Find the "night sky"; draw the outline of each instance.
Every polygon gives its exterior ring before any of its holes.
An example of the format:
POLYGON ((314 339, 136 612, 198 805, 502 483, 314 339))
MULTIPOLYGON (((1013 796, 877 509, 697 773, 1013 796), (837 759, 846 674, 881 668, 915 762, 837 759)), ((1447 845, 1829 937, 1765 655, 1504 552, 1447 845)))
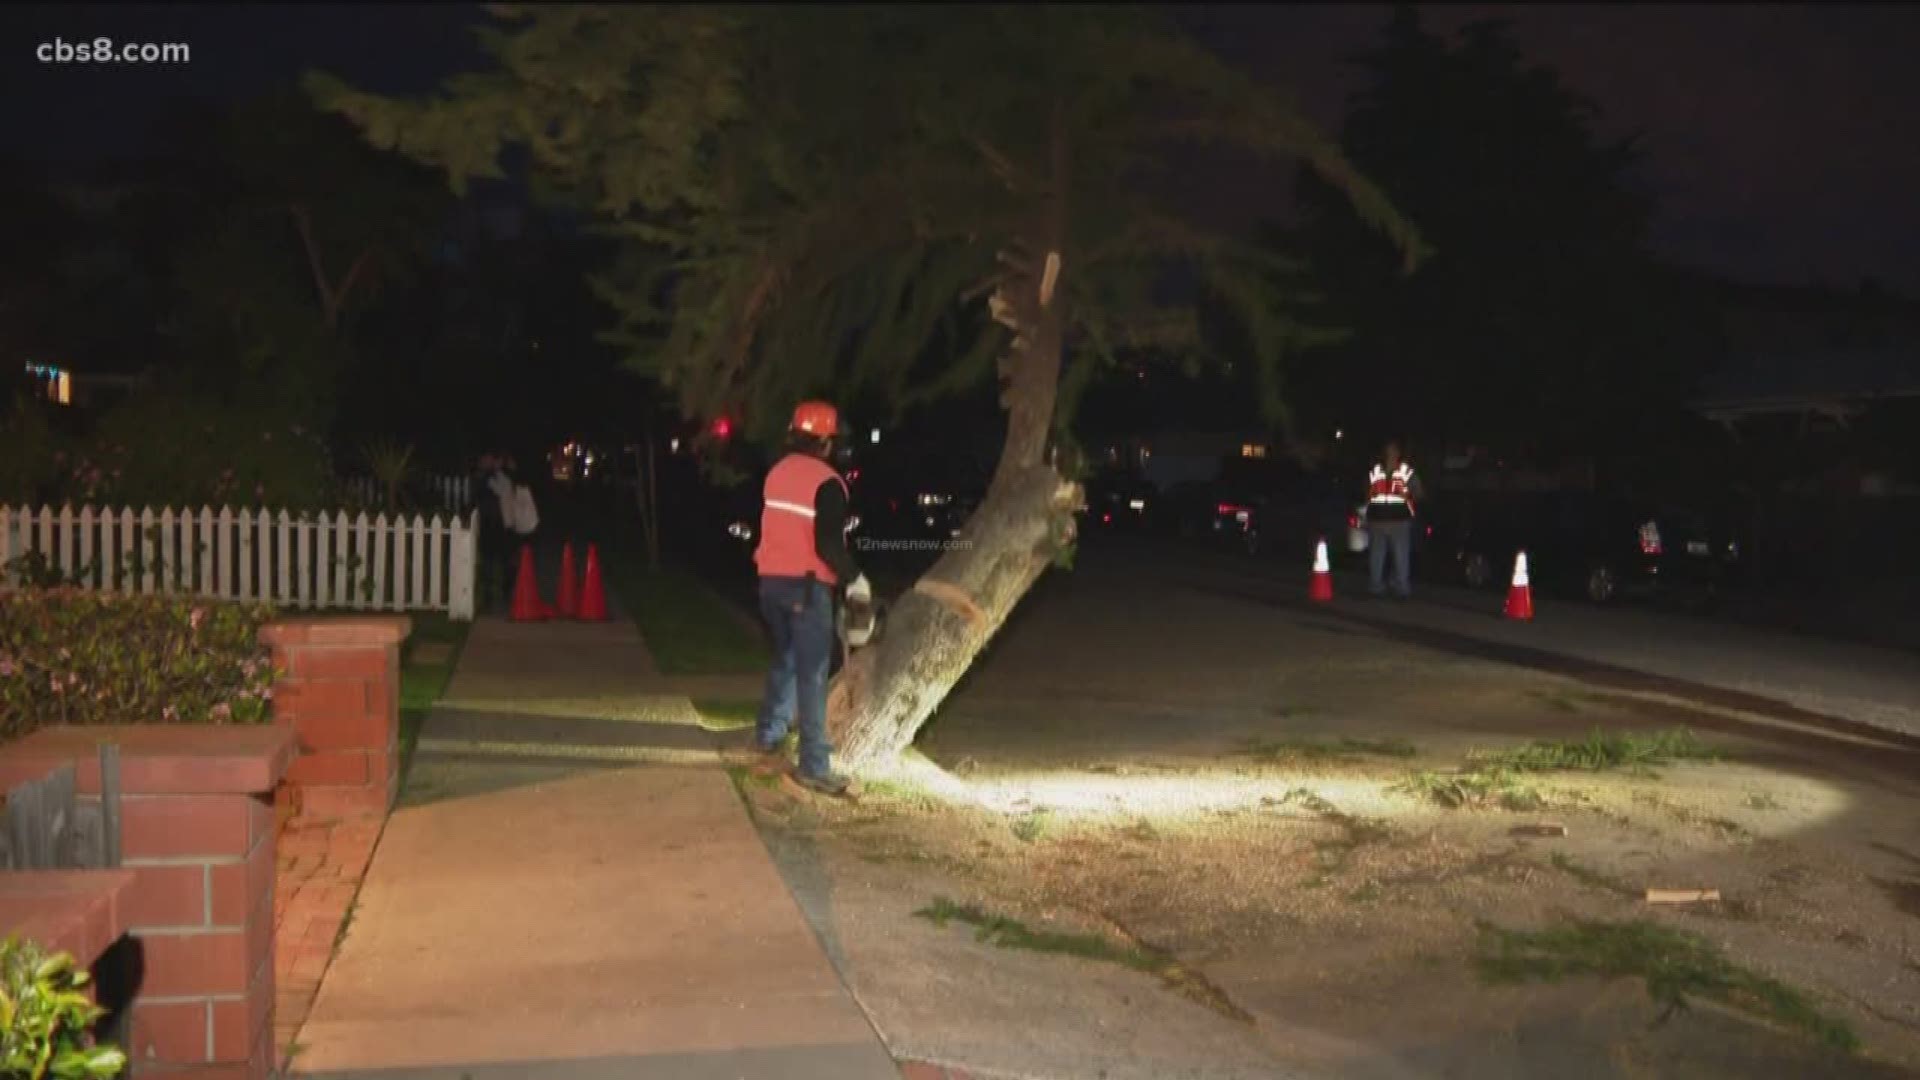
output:
MULTIPOLYGON (((1661 200, 1655 243, 1667 256, 1744 279, 1852 286, 1867 276, 1920 296, 1920 63, 1920 5, 1445 5, 1424 10, 1429 27, 1445 32, 1488 15, 1510 15, 1529 58, 1558 68, 1573 87, 1599 103, 1610 135, 1645 132, 1645 183, 1661 200)), ((66 163, 133 151, 173 99, 184 94, 227 101, 289 80, 321 66, 373 88, 395 92, 422 91, 479 56, 462 26, 480 15, 469 5, 21 6, 0 11, 0 103, 12 158, 66 163), (122 41, 183 41, 193 47, 186 67, 40 65, 34 47, 56 36, 79 41, 105 34, 122 41)), ((1298 94, 1309 114, 1332 127, 1355 80, 1340 60, 1373 40, 1388 16, 1385 5, 1185 8, 1180 19, 1212 47, 1298 94)), ((1232 171, 1207 181, 1251 216, 1267 211, 1286 175, 1232 171)))

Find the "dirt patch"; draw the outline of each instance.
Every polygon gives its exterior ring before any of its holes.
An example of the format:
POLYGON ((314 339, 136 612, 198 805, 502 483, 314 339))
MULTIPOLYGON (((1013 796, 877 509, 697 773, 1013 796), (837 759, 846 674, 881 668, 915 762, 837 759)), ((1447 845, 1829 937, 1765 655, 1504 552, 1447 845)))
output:
POLYGON ((1166 754, 1085 771, 1019 771, 975 765, 969 773, 871 784, 858 807, 742 785, 763 827, 803 837, 829 857, 928 869, 967 883, 997 920, 1072 914, 1128 948, 1192 972, 1182 994, 1212 993, 1219 1008, 1343 1041, 1373 1039, 1390 1058, 1429 1067, 1494 1068, 1516 1031, 1551 1032, 1605 1061, 1638 1062, 1654 1070, 1728 1067, 1761 1043, 1823 1075, 1870 1075, 1883 1065, 1920 1066, 1920 1009, 1887 1001, 1920 1002, 1920 937, 1912 920, 1920 888, 1871 872, 1860 845, 1830 844, 1835 807, 1869 805, 1885 795, 1814 775, 1780 778, 1737 759, 1610 774, 1545 770, 1527 775, 1551 794, 1552 816, 1502 810, 1493 802, 1450 809, 1404 787, 1405 771, 1397 758, 1331 755, 1223 761, 1215 753, 1199 760, 1166 754), (1708 992, 1679 995, 1694 1007, 1677 1013, 1674 994, 1633 969, 1569 965, 1562 984, 1520 1008, 1515 990, 1487 981, 1474 959, 1483 933, 1556 935, 1587 925, 1632 925, 1668 944, 1685 940, 1708 992), (1646 903, 1648 888, 1718 888, 1720 902, 1661 908, 1646 903), (1408 986, 1429 995, 1410 1003, 1408 986))
MULTIPOLYGON (((1699 1076, 1882 1076, 1920 1067, 1920 926, 1902 882, 1919 877, 1920 782, 1909 762, 1814 742, 1761 739, 1722 715, 1362 633, 1329 634, 1273 610, 1129 582, 1106 592, 1075 587, 1032 606, 920 740, 934 767, 870 788, 860 807, 747 791, 775 845, 815 852, 812 879, 850 910, 887 909, 886 927, 847 916, 828 925, 851 942, 887 934, 940 894, 1027 926, 1096 933, 1184 964, 1252 1020, 1265 1063, 1223 1065, 1215 1044, 1248 1053, 1237 1024, 1191 1039, 1128 1076, 1699 1076), (1694 948, 1695 970, 1733 984, 1726 993, 1683 993, 1690 1007, 1675 1014, 1641 971, 1596 964, 1526 987, 1489 982, 1477 964, 1484 925, 1507 935, 1549 935, 1584 925, 1645 926, 1652 940, 1694 948), (1411 779, 1503 776, 1450 801, 1411 779), (1717 889, 1719 902, 1650 906, 1647 889, 1717 889), (1793 1022, 1809 1014, 1846 1026, 1862 1049, 1847 1055, 1818 1026, 1793 1022), (1741 1007, 1770 994, 1785 1014, 1741 1007)), ((1035 964, 1062 965, 1060 986, 1101 977, 1133 980, 1131 1013, 1106 998, 1073 1001, 1072 1017, 1022 1010, 1036 1043, 1122 1047, 1130 1029, 1193 1003, 1144 972, 969 942, 955 931, 939 942, 1032 984, 1035 964)), ((945 1041, 946 1059, 1012 1073, 1046 1071, 997 1053, 1008 1027, 989 997, 936 994, 853 967, 847 974, 881 1027, 945 1041)))

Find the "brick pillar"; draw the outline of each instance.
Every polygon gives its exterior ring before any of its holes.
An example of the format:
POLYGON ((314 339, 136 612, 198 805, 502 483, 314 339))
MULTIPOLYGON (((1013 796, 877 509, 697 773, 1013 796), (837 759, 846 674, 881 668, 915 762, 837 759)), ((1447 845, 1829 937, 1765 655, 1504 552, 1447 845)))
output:
POLYGON ((117 905, 119 916, 139 946, 143 974, 132 1007, 132 1043, 126 1049, 140 1077, 192 1076, 195 1080, 262 1080, 271 1073, 272 1043, 275 834, 271 794, 293 759, 292 733, 273 725, 253 726, 127 726, 46 728, 0 750, 0 783, 13 783, 74 762, 82 794, 99 795, 96 744, 108 740, 121 746, 122 867, 135 878, 117 905))
POLYGON ((397 796, 400 668, 399 648, 412 628, 406 617, 299 619, 276 622, 261 630, 261 640, 270 647, 278 674, 272 705, 275 722, 295 730, 299 755, 287 777, 288 792, 282 794, 282 806, 296 816, 311 819, 387 814, 397 796))

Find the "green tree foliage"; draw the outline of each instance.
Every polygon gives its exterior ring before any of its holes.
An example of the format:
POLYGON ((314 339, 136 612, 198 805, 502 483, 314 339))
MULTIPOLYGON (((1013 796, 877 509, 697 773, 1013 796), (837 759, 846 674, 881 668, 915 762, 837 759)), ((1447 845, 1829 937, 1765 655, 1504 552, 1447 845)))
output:
POLYGON ((1376 46, 1355 59, 1369 82, 1350 102, 1341 141, 1357 166, 1381 183, 1432 239, 1438 253, 1422 273, 1406 279, 1392 273, 1392 255, 1354 217, 1341 194, 1310 173, 1301 180, 1307 223, 1296 238, 1329 280, 1334 309, 1356 332, 1340 365, 1325 365, 1315 394, 1328 417, 1368 431, 1547 457, 1628 447, 1677 413, 1707 355, 1701 320, 1674 275, 1657 264, 1646 249, 1652 203, 1636 186, 1637 143, 1601 141, 1594 132, 1598 111, 1547 69, 1526 64, 1505 22, 1479 22, 1450 42, 1424 29, 1411 7, 1401 7, 1376 46))
POLYGON ((495 9, 503 24, 486 35, 496 64, 425 102, 383 100, 322 77, 311 81, 318 100, 361 123, 371 142, 440 166, 456 180, 505 175, 509 150, 551 199, 596 213, 623 252, 596 284, 618 319, 612 335, 639 369, 676 390, 690 415, 730 414, 764 438, 780 430, 796 398, 881 399, 902 410, 1001 377, 1006 436, 988 495, 966 526, 973 546, 949 552, 892 610, 887 635, 850 662, 836 686, 833 725, 843 761, 876 764, 904 748, 1045 568, 1071 546, 1076 493, 1058 439, 1083 387, 1119 358, 1203 356, 1214 338, 1200 332, 1200 301, 1231 311, 1259 373, 1259 398, 1271 416, 1284 413, 1283 355, 1325 337, 1309 316, 1298 263, 1202 224, 1203 213, 1164 180, 1195 146, 1225 142, 1264 157, 1306 161, 1349 197, 1360 219, 1386 232, 1411 264, 1421 248, 1411 227, 1291 105, 1184 39, 1148 9, 899 6, 871 9, 563 6, 495 9))
POLYGON ((374 151, 341 119, 319 112, 300 96, 273 96, 238 108, 215 125, 188 171, 183 213, 196 224, 177 251, 171 272, 181 301, 176 326, 197 390, 326 420, 337 378, 356 360, 356 328, 362 316, 416 273, 444 203, 444 192, 425 169, 374 151))
MULTIPOLYGON (((1140 11, 1020 8, 801 10, 574 7, 496 10, 503 24, 486 35, 495 69, 455 80, 430 102, 385 101, 323 78, 313 82, 320 100, 361 122, 372 141, 444 167, 456 180, 504 175, 503 152, 518 147, 551 195, 597 212, 628 245, 598 286, 618 314, 617 336, 640 368, 664 376, 696 416, 733 410, 763 434, 776 429, 794 398, 827 390, 842 398, 872 393, 903 407, 972 384, 1007 343, 984 316, 998 250, 1034 231, 1035 206, 1048 192, 1049 144, 1057 108, 1071 158, 1065 288, 1075 359, 1089 366, 1128 349, 1188 354, 1202 348, 1191 294, 1170 297, 1155 285, 1171 263, 1189 266, 1206 293, 1228 303, 1250 330, 1270 409, 1282 407, 1279 359, 1287 346, 1311 340, 1305 321, 1265 274, 1297 272, 1296 264, 1195 223, 1195 208, 1156 193, 1155 180, 1197 142, 1232 142, 1269 155, 1306 158, 1351 196, 1359 214, 1411 251, 1418 241, 1374 189, 1290 107, 1140 11)), ((1069 369, 1068 391, 1093 368, 1069 369)))

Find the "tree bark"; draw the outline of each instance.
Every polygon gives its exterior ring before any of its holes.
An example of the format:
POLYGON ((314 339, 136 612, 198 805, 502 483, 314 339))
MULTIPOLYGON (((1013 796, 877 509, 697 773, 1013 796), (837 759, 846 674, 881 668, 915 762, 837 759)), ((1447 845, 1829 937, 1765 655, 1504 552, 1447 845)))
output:
POLYGON ((1062 364, 1065 321, 1061 303, 1052 301, 1065 259, 1067 164, 1063 125, 1056 113, 1049 184, 1030 236, 1021 239, 1026 258, 1009 260, 1022 269, 1001 286, 991 301, 994 317, 1015 332, 1002 362, 1008 425, 1003 450, 985 499, 964 527, 962 544, 946 552, 916 586, 893 604, 874 644, 856 653, 833 684, 829 700, 829 728, 842 767, 858 772, 882 765, 903 751, 1046 569, 1072 541, 1080 488, 1060 475, 1049 456, 1062 364))

